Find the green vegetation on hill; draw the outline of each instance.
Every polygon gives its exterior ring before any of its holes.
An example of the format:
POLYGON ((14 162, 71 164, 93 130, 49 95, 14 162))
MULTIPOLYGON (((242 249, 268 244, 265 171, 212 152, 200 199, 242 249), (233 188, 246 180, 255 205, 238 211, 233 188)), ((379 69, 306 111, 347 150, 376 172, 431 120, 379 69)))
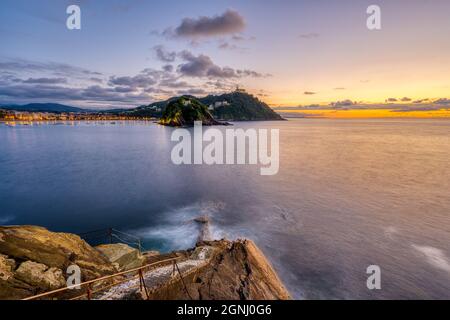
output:
MULTIPOLYGON (((255 121, 278 120, 283 120, 281 116, 272 110, 268 105, 251 95, 244 92, 232 92, 234 93, 225 94, 218 96, 211 95, 203 98, 199 98, 198 101, 206 106, 208 110, 215 119, 229 121, 255 121)), ((167 107, 172 101, 177 101, 178 97, 174 98, 129 110, 122 110, 118 113, 125 116, 140 117, 150 117, 161 118, 165 112, 167 107)), ((187 99, 197 99, 191 96, 183 96, 187 99)))
POLYGON ((196 99, 190 97, 184 96, 169 102, 160 120, 160 124, 170 126, 193 126, 195 121, 202 121, 203 125, 216 125, 221 123, 215 121, 213 117, 209 112, 207 107, 196 99))
POLYGON ((228 121, 255 121, 278 120, 282 120, 281 116, 275 112, 266 104, 255 97, 249 94, 241 92, 234 92, 232 93, 226 94, 219 96, 208 96, 199 100, 208 106, 214 107, 212 114, 217 119, 228 121), (222 104, 225 102, 226 105, 215 107, 215 103, 222 104))

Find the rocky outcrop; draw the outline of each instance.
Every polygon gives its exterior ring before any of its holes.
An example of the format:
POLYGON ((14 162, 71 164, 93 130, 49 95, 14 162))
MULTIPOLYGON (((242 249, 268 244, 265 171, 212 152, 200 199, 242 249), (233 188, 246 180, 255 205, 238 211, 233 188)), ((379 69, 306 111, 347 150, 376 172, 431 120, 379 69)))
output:
POLYGON ((129 246, 125 244, 108 244, 104 245, 100 245, 95 248, 105 255, 112 264, 116 265, 117 269, 121 271, 125 271, 141 267, 146 263, 146 258, 136 249, 129 246))
POLYGON ((26 283, 31 285, 41 291, 48 291, 57 289, 62 287, 66 285, 66 281, 63 275, 62 270, 54 267, 49 267, 43 264, 38 263, 30 261, 27 261, 20 264, 19 268, 15 272, 15 278, 26 283))
POLYGON ((182 96, 169 102, 159 122, 162 125, 174 127, 187 127, 194 126, 195 122, 199 121, 205 126, 222 125, 226 124, 215 120, 208 110, 208 108, 193 97, 182 96))
POLYGON ((199 243, 197 247, 190 255, 198 256, 208 251, 211 255, 209 263, 187 277, 182 281, 174 282, 153 292, 150 298, 160 300, 186 300, 190 299, 199 300, 286 300, 292 298, 263 254, 251 240, 242 240, 234 242, 223 240, 221 241, 205 242, 199 243), (210 246, 215 250, 201 250, 210 246))
POLYGON ((117 270, 103 254, 90 246, 79 237, 73 234, 59 233, 53 233, 44 228, 32 226, 15 226, 11 227, 0 227, 0 299, 18 299, 65 286, 65 277, 67 268, 71 265, 77 265, 81 270, 81 281, 86 281, 117 272, 117 270))
MULTIPOLYGON (((263 254, 251 240, 241 240, 233 242, 225 240, 217 241, 200 241, 194 249, 163 255, 153 252, 141 255, 137 250, 123 244, 105 245, 94 248, 74 234, 54 233, 44 228, 31 226, 0 227, 0 299, 20 299, 66 286, 66 271, 69 266, 76 265, 81 269, 82 282, 98 278, 124 270, 129 270, 144 265, 177 257, 179 262, 178 266, 183 279, 179 278, 170 263, 163 263, 158 267, 150 269, 144 276, 150 289, 149 298, 161 300, 279 300, 290 299, 290 295, 283 285, 272 267, 263 254)), ((109 297, 126 297, 130 299, 140 298, 129 289, 137 286, 127 286, 126 279, 117 279, 118 287, 111 286, 112 283, 98 283, 98 289, 109 287, 109 297)), ((127 282, 139 281, 131 276, 127 282)), ((207 219, 198 222, 207 225, 207 219)), ((68 296, 59 296, 54 298, 71 298, 68 296)))

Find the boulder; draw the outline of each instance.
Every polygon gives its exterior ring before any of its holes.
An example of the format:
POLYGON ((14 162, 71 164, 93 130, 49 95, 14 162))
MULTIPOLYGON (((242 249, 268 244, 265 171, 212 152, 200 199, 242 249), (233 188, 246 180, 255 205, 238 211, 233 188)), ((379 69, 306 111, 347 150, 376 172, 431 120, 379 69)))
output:
POLYGON ((138 250, 129 246, 125 244, 108 244, 104 245, 96 246, 96 249, 106 256, 109 261, 117 266, 120 271, 125 271, 141 267, 141 266, 145 265, 146 260, 144 256, 142 256, 138 250))
POLYGON ((8 259, 8 257, 4 255, 0 254, 0 280, 4 281, 8 280, 14 276, 15 262, 13 259, 8 259))
POLYGON ((53 267, 47 267, 46 265, 30 261, 27 261, 20 264, 19 268, 16 270, 15 275, 16 279, 20 280, 44 291, 49 291, 57 289, 62 287, 66 285, 66 281, 63 275, 63 270, 53 267))
POLYGON ((0 299, 19 299, 65 286, 65 272, 70 265, 77 265, 81 270, 81 282, 94 279, 117 272, 117 270, 105 256, 85 242, 79 236, 72 234, 51 232, 44 228, 33 226, 10 226, 8 227, 0 227, 0 299))

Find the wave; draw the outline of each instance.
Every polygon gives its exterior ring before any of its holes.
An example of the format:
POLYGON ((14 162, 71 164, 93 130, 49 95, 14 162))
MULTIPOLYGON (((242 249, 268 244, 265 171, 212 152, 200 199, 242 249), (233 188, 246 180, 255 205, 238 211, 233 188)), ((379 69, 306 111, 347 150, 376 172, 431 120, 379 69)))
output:
POLYGON ((433 266, 441 270, 446 271, 450 273, 450 261, 443 251, 434 247, 422 246, 414 245, 413 243, 412 247, 417 251, 421 253, 425 256, 428 263, 433 266))
POLYGON ((221 202, 206 201, 208 202, 199 202, 164 213, 164 221, 159 225, 154 227, 133 231, 145 240, 154 241, 159 241, 165 244, 163 246, 169 250, 181 250, 194 247, 203 231, 202 230, 205 226, 197 219, 202 218, 207 220, 208 236, 206 240, 217 240, 226 237, 228 234, 214 223, 214 216, 225 209, 225 204, 221 202))

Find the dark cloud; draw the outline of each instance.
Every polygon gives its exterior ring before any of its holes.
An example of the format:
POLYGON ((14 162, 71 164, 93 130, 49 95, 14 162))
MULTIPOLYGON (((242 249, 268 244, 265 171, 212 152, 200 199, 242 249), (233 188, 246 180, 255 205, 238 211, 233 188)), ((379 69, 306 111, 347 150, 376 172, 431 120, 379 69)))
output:
POLYGON ((165 31, 165 35, 173 35, 179 37, 189 38, 194 39, 208 37, 221 36, 238 33, 243 31, 246 24, 244 18, 236 11, 232 10, 228 10, 222 14, 211 17, 204 16, 197 18, 185 18, 177 28, 173 29, 169 29, 165 31))
POLYGON ((31 84, 63 84, 67 83, 67 79, 65 78, 29 78, 26 80, 21 81, 24 83, 31 84))
POLYGON ((305 90, 304 95, 314 95, 317 93, 315 92, 310 91, 306 91, 305 90))
POLYGON ((153 47, 153 49, 158 59, 164 62, 174 62, 176 58, 176 52, 172 51, 168 51, 164 46, 160 45, 153 47))
POLYGON ((90 80, 90 81, 98 83, 103 83, 103 79, 95 77, 92 77, 88 79, 90 80))
POLYGON ((88 75, 95 76, 102 75, 101 73, 93 71, 78 67, 72 66, 67 64, 51 62, 37 62, 19 59, 15 59, 13 60, 0 62, 0 70, 4 71, 23 72, 36 72, 43 73, 43 72, 67 76, 81 76, 79 75, 88 76, 88 75))
POLYGON ((429 99, 427 98, 423 99, 421 99, 413 101, 413 103, 418 104, 424 103, 429 101, 429 99))
POLYGON ((334 88, 334 90, 346 90, 346 88, 344 87, 338 87, 334 88))
POLYGON ((154 78, 144 75, 140 74, 142 75, 133 76, 133 77, 128 76, 116 77, 114 76, 110 78, 109 83, 110 85, 115 86, 125 86, 135 88, 143 88, 156 84, 157 82, 154 78))
POLYGON ((168 64, 166 65, 165 65, 162 67, 163 71, 170 73, 173 72, 174 68, 173 65, 168 64))
POLYGON ((270 77, 273 75, 269 74, 264 74, 251 70, 246 69, 244 70, 238 70, 236 71, 239 76, 245 77, 262 78, 266 77, 270 77))
POLYGON ((264 75, 255 71, 246 69, 244 70, 236 70, 232 68, 228 67, 221 67, 215 64, 210 57, 202 54, 197 56, 193 55, 190 51, 185 50, 179 54, 180 58, 186 62, 181 64, 178 67, 178 72, 182 75, 191 77, 195 77, 220 78, 230 79, 234 78, 249 77, 259 78, 269 76, 271 75, 264 75))
POLYGON ((347 107, 355 105, 355 102, 352 101, 347 99, 348 100, 345 100, 334 102, 331 103, 330 106, 336 108, 347 107))
POLYGON ((404 97, 400 100, 403 102, 408 102, 412 101, 412 99, 407 97, 404 97))
POLYGON ((445 105, 450 104, 450 99, 444 98, 440 98, 442 99, 439 99, 433 102, 436 104, 443 105, 445 105))
POLYGON ((190 52, 186 50, 180 53, 180 57, 186 62, 178 66, 178 72, 185 76, 194 77, 200 77, 223 78, 236 78, 237 76, 236 72, 231 68, 226 67, 222 68, 218 66, 214 63, 210 57, 203 55, 195 56, 190 52))
POLYGON ((389 98, 384 101, 387 103, 391 103, 396 102, 399 100, 395 98, 389 98))

